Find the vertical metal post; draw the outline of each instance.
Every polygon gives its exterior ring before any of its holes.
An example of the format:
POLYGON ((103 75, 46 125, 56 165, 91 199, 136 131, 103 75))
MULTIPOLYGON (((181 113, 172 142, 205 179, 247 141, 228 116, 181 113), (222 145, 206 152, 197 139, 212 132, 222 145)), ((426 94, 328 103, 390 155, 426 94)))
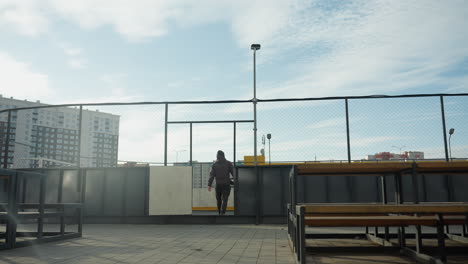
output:
POLYGON ((86 212, 85 203, 86 191, 86 187, 87 171, 82 169, 79 169, 79 175, 80 173, 82 177, 81 186, 81 195, 80 199, 81 207, 77 210, 79 210, 78 221, 78 232, 80 233, 80 237, 82 235, 83 225, 84 216, 86 212))
POLYGON ((40 179, 39 196, 39 205, 38 209, 39 213, 39 216, 37 220, 37 238, 42 238, 43 236, 44 213, 45 209, 45 205, 46 187, 47 176, 45 175, 41 175, 40 179))
POLYGON ((7 206, 8 210, 8 214, 12 217, 7 221, 6 232, 6 238, 5 238, 8 248, 12 248, 15 247, 16 241, 16 235, 17 225, 15 219, 17 219, 18 215, 17 193, 18 191, 18 177, 19 173, 15 170, 14 174, 10 174, 8 184, 9 184, 8 189, 8 204, 7 206))
POLYGON ((6 137, 5 144, 5 148, 4 159, 3 168, 5 168, 5 170, 8 166, 8 160, 9 144, 10 138, 11 120, 11 110, 8 110, 8 119, 6 137))
POLYGON ((192 142, 193 137, 192 134, 193 136, 192 131, 192 123, 190 123, 190 166, 192 166, 192 143, 193 141, 192 142))
POLYGON ((443 217, 441 214, 437 214, 437 235, 438 247, 438 251, 439 259, 444 263, 446 263, 447 258, 445 246, 445 241, 444 224, 443 217))
POLYGON ((417 167, 416 162, 413 162, 412 167, 412 176, 413 194, 413 201, 415 204, 419 204, 419 185, 418 180, 417 167))
POLYGON ((167 144, 168 138, 167 140, 168 134, 168 105, 166 102, 165 107, 165 132, 164 153, 164 166, 167 166, 167 144))
POLYGON ((385 175, 381 175, 383 176, 380 176, 381 182, 382 199, 382 203, 385 204, 387 204, 387 195, 386 184, 386 180, 385 175))
POLYGON ((256 51, 254 48, 253 53, 253 77, 254 95, 253 99, 254 115, 254 166, 257 166, 257 113, 256 109, 257 111, 256 105, 257 107, 256 88, 256 51))
POLYGON ((233 163, 235 167, 236 165, 236 124, 238 123, 234 122, 233 123, 233 163))
POLYGON ((132 199, 129 197, 127 198, 128 179, 129 173, 129 169, 131 168, 127 168, 125 169, 125 173, 123 176, 122 197, 121 195, 121 210, 122 214, 121 223, 126 223, 126 219, 128 215, 127 210, 127 201, 132 199))
POLYGON ((444 142, 445 154, 446 160, 448 163, 449 159, 449 156, 447 142, 447 138, 446 123, 445 118, 444 103, 443 96, 440 96, 441 111, 442 119, 443 130, 444 142))
MULTIPOLYGON (((64 170, 62 169, 60 169, 59 183, 58 186, 58 194, 57 203, 61 204, 63 201, 63 188, 64 170)), ((62 214, 60 217, 60 234, 63 235, 64 235, 65 231, 65 216, 66 210, 65 212, 65 207, 62 207, 61 210, 62 210, 62 214)), ((82 190, 81 186, 80 188, 80 192, 82 190)), ((82 182, 81 180, 80 184, 82 182)))
POLYGON ((348 99, 345 99, 345 103, 346 117, 346 124, 347 142, 347 149, 348 159, 348 163, 351 163, 351 157, 350 142, 350 138, 349 121, 349 112, 348 103, 348 99))
POLYGON ((81 166, 81 148, 82 130, 82 119, 83 107, 84 106, 80 105, 79 119, 78 136, 78 168, 82 167, 81 166))

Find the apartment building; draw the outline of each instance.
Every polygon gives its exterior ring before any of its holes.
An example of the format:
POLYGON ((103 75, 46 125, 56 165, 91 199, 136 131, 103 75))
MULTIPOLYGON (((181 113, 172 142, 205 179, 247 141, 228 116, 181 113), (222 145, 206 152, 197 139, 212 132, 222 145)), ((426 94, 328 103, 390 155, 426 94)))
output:
MULTIPOLYGON (((117 167, 119 130, 119 115, 88 110, 82 110, 81 134, 79 130, 80 111, 78 107, 53 107, 45 108, 12 111, 10 116, 11 124, 8 132, 8 113, 0 113, 0 162, 3 167, 6 158, 9 168, 51 167, 61 166, 75 166, 79 163, 81 167, 117 167)), ((34 102, 12 98, 7 98, 0 95, 0 110, 23 107, 48 106, 38 101, 34 102)))

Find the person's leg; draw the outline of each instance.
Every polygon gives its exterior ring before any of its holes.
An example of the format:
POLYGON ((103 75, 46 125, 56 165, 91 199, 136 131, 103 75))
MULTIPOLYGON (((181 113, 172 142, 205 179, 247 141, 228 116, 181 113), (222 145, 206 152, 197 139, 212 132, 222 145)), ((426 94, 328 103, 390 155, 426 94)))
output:
POLYGON ((225 214, 227 206, 230 193, 231 189, 230 185, 225 185, 227 186, 224 186, 222 194, 222 201, 223 199, 222 205, 222 209, 221 214, 225 214))
POLYGON ((221 208, 222 210, 222 190, 221 186, 216 186, 215 191, 216 189, 216 198, 217 202, 218 214, 220 215, 222 211, 221 208))

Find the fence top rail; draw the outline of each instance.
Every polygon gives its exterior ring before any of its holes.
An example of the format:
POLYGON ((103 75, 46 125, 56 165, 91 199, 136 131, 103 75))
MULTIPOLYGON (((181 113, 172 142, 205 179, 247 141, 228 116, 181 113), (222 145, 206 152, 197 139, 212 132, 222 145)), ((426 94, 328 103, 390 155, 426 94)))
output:
POLYGON ((319 97, 291 98, 263 99, 231 100, 214 100, 192 101, 154 101, 132 102, 109 102, 87 103, 61 104, 51 105, 42 105, 27 107, 10 108, 8 109, 0 110, 1 113, 12 111, 35 109, 46 108, 69 107, 92 106, 113 106, 136 105, 159 105, 182 104, 227 104, 240 103, 265 102, 282 102, 305 101, 335 100, 360 99, 368 99, 391 98, 401 98, 424 97, 438 97, 461 96, 468 96, 468 93, 455 93, 451 94, 447 93, 440 93, 436 94, 417 94, 395 95, 378 95, 356 96, 319 97))
POLYGON ((468 213, 468 203, 430 203, 426 204, 351 204, 301 204, 296 206, 296 212, 300 212, 303 207, 305 213, 328 214, 356 213, 360 214, 375 213, 381 213, 385 214, 390 213, 432 213, 455 214, 464 214, 468 213))
POLYGON ((327 163, 305 164, 297 165, 298 171, 298 175, 318 174, 322 173, 327 174, 339 174, 354 173, 361 174, 372 173, 370 174, 379 173, 393 173, 407 171, 411 171, 415 165, 416 172, 433 173, 463 172, 468 174, 468 162, 466 161, 449 162, 425 161, 419 162, 415 161, 410 163, 403 162, 373 163, 327 163))

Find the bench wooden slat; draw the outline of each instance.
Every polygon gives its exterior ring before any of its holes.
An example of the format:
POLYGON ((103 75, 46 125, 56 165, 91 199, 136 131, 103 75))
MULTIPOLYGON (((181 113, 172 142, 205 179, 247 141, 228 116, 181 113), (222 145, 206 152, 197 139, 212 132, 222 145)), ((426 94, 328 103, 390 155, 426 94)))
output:
POLYGON ((414 225, 435 226, 438 220, 433 217, 423 217, 401 216, 385 216, 363 217, 315 217, 305 216, 305 224, 309 226, 333 227, 337 227, 374 226, 403 226, 414 225))
POLYGON ((300 211, 300 207, 304 207, 304 212, 307 214, 341 214, 345 213, 368 214, 389 214, 393 213, 397 214, 430 213, 453 214, 468 214, 468 204, 456 204, 452 205, 446 204, 415 204, 407 205, 409 204, 399 205, 379 205, 373 204, 371 205, 301 205, 297 206, 296 211, 300 211))

